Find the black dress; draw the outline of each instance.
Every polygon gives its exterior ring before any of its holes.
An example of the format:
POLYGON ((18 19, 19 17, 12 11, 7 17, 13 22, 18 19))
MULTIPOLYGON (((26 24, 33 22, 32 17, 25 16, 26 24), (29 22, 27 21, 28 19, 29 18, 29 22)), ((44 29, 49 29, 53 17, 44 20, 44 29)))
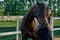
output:
MULTIPOLYGON (((43 25, 42 24, 43 28, 39 28, 37 38, 37 40, 52 40, 51 34, 51 30, 50 32, 47 27, 43 27, 45 26, 43 25)), ((50 21, 50 20, 51 19, 47 20, 50 21)))

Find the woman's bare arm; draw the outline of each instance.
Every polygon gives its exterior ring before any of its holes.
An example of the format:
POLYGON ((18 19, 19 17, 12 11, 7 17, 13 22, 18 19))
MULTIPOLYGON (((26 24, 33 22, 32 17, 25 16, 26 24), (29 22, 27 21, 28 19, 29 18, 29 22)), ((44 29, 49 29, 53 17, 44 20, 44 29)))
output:
POLYGON ((50 20, 50 23, 49 23, 47 18, 45 18, 45 20, 47 24, 48 29, 51 31, 52 31, 53 23, 53 19, 50 20))

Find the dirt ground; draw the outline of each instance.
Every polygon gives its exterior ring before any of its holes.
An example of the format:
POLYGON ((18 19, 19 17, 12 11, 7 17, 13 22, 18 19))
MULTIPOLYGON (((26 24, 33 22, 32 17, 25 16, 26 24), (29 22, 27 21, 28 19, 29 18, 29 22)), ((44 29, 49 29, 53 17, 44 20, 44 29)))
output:
POLYGON ((52 40, 60 40, 60 38, 55 38, 52 40))

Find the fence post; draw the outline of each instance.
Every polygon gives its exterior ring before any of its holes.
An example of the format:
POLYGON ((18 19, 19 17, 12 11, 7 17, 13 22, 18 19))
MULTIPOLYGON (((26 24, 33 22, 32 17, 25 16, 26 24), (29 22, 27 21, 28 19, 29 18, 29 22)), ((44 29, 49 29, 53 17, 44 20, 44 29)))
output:
POLYGON ((19 33, 18 35, 19 28, 18 30, 19 23, 19 19, 17 19, 17 21, 16 26, 17 24, 16 28, 16 32, 17 32, 16 36, 16 40, 19 40, 19 35, 18 37, 19 33))
POLYGON ((52 19, 52 40, 54 39, 54 35, 53 33, 54 29, 53 31, 54 26, 53 25, 53 20, 55 19, 52 19))

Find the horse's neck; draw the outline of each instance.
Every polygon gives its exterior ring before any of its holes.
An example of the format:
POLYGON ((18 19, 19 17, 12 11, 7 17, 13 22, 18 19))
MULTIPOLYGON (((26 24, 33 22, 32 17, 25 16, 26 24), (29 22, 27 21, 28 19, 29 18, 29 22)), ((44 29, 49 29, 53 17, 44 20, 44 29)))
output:
POLYGON ((30 15, 29 17, 27 14, 25 22, 25 26, 29 29, 31 29, 33 26, 33 22, 34 16, 30 15))

